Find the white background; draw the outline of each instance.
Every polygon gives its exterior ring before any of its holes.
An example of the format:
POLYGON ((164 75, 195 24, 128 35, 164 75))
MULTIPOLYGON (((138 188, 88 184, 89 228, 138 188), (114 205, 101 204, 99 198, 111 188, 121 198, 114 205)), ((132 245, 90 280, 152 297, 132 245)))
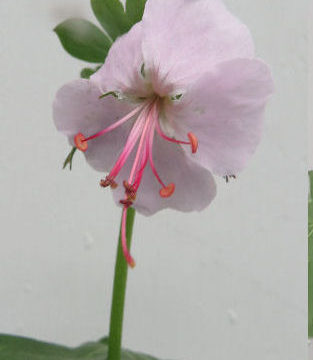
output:
MULTIPOLYGON (((249 167, 230 185, 218 180, 218 195, 211 207, 202 213, 186 214, 166 210, 150 218, 137 215, 132 251, 138 266, 130 272, 125 319, 124 346, 168 359, 203 360, 300 360, 306 357, 306 223, 307 81, 308 73, 306 24, 308 0, 228 0, 227 4, 250 28, 256 43, 258 55, 271 65, 276 85, 276 92, 268 106, 264 139, 249 167)), ((107 333, 115 252, 120 211, 113 203, 110 193, 100 189, 97 184, 101 176, 86 165, 82 156, 77 154, 72 172, 61 170, 61 164, 69 149, 66 139, 55 131, 51 115, 51 105, 56 91, 64 83, 77 77, 84 64, 65 53, 52 29, 60 21, 71 16, 92 17, 88 0, 27 0, 14 1, 2 0, 0 4, 1 41, 0 92, 1 97, 0 148, 1 249, 0 254, 0 332, 18 334, 70 345, 96 339, 107 333)))

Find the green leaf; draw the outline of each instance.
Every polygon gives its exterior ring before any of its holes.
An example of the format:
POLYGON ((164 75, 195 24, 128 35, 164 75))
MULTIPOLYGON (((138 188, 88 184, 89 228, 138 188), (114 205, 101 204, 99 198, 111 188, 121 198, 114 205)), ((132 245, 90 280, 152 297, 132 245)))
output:
POLYGON ((89 79, 91 75, 93 75, 101 66, 101 65, 94 68, 84 68, 81 70, 80 77, 85 79, 89 79))
MULTIPOLYGON (((71 348, 26 338, 8 335, 0 335, 0 359, 7 360, 106 360, 107 358, 108 349, 107 338, 102 339, 98 342, 93 342, 87 343, 76 348, 71 348)), ((121 360, 157 360, 156 358, 148 355, 137 353, 127 350, 123 350, 121 360)))
POLYGON ((308 202, 308 333, 309 337, 313 337, 313 171, 309 171, 310 186, 310 190, 308 202))
POLYGON ((102 360, 106 358, 107 352, 107 347, 105 344, 97 343, 89 343, 73 349, 66 347, 43 342, 31 339, 6 335, 0 335, 0 359, 21 360, 68 360, 83 359, 102 360))
POLYGON ((58 25, 54 30, 58 36, 65 50, 71 55, 79 59, 90 62, 99 63, 103 63, 107 55, 109 49, 112 43, 110 39, 96 26, 90 22, 82 19, 68 19, 58 25))
POLYGON ((126 13, 129 19, 131 20, 132 24, 134 24, 140 21, 141 21, 143 14, 146 2, 146 0, 126 0, 126 13))
POLYGON ((119 0, 91 0, 91 5, 94 13, 96 17, 102 26, 113 40, 114 40, 119 36, 129 31, 132 25, 132 23, 129 19, 124 10, 123 6, 119 0))

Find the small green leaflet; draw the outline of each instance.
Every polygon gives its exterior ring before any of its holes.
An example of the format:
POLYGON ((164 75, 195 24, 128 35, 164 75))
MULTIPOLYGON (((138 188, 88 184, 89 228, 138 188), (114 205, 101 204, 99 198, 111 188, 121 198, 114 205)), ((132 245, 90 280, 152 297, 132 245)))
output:
POLYGON ((54 30, 58 36, 65 50, 71 55, 82 60, 94 63, 103 63, 112 44, 111 40, 96 26, 90 22, 82 19, 68 19, 58 25, 54 30))
POLYGON ((146 2, 146 0, 126 0, 126 13, 128 17, 132 22, 134 24, 140 21, 141 21, 143 14, 146 2))
POLYGON ((84 79, 89 79, 91 75, 92 75, 102 66, 100 65, 94 68, 83 68, 80 73, 80 77, 84 79))
POLYGON ((122 3, 118 0, 91 0, 92 9, 95 15, 99 22, 110 37, 114 40, 119 36, 129 31, 133 24, 133 22, 129 19, 124 10, 122 3))
POLYGON ((72 165, 73 157, 77 149, 76 147, 72 147, 72 148, 70 152, 67 156, 63 164, 63 169, 65 169, 68 165, 69 167, 69 169, 72 170, 72 165))

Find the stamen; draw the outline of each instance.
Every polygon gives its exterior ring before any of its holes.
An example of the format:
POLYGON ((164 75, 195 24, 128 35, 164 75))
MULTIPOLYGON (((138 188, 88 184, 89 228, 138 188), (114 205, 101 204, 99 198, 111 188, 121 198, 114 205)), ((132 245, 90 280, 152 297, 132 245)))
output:
POLYGON ((166 135, 162 130, 160 125, 158 121, 156 123, 156 129, 158 133, 162 138, 166 140, 174 143, 181 144, 189 145, 190 143, 191 142, 176 140, 175 138, 171 138, 166 135))
POLYGON ((192 153, 196 153, 198 148, 198 138, 191 132, 190 132, 187 134, 190 141, 191 149, 192 149, 192 153))
POLYGON ((171 142, 178 144, 187 145, 191 145, 191 147, 192 153, 193 153, 197 152, 198 146, 198 141, 197 136, 190 132, 187 135, 190 141, 189 142, 185 141, 177 140, 178 139, 168 137, 162 130, 160 125, 158 121, 156 123, 156 129, 159 135, 164 139, 171 142))
MULTIPOLYGON (((169 197, 174 193, 175 189, 175 184, 171 183, 170 184, 166 186, 160 177, 158 173, 154 164, 153 157, 153 148, 154 132, 154 128, 153 130, 150 134, 149 143, 149 149, 148 153, 149 155, 149 160, 152 171, 158 181, 162 186, 162 188, 159 193, 161 197, 165 198, 169 197)), ((155 124, 158 124, 158 121, 156 120, 155 124)))
POLYGON ((152 156, 152 147, 151 145, 151 150, 149 152, 149 160, 152 171, 154 174, 159 183, 161 184, 163 188, 166 188, 166 186, 160 177, 155 167, 152 156))
POLYGON ((83 134, 82 133, 78 133, 74 138, 74 142, 77 148, 83 152, 85 152, 88 148, 88 143, 87 143, 85 138, 83 134))
POLYGON ((88 145, 87 141, 91 140, 111 131, 122 125, 124 123, 130 119, 135 115, 142 109, 144 105, 141 105, 137 107, 132 111, 122 118, 106 128, 98 132, 97 133, 86 138, 85 137, 82 133, 78 133, 74 138, 74 140, 76 147, 80 150, 84 152, 88 149, 88 145))
POLYGON ((111 131, 115 129, 124 123, 131 118, 143 108, 143 107, 144 106, 140 105, 121 119, 117 121, 111 125, 104 129, 91 136, 82 141, 88 141, 100 136, 111 131))
POLYGON ((135 262, 131 255, 130 255, 129 251, 127 247, 126 234, 126 225, 127 211, 127 207, 125 206, 123 210, 122 219, 122 220, 121 241, 123 253, 126 260, 129 266, 133 268, 135 267, 135 262))

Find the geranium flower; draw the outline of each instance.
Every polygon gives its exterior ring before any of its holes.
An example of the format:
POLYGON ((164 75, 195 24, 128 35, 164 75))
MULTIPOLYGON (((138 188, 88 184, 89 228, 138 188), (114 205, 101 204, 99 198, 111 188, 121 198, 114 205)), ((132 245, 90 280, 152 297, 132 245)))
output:
POLYGON ((102 187, 112 187, 115 200, 124 207, 122 222, 122 242, 125 256, 130 266, 135 264, 127 249, 125 229, 127 207, 131 206, 148 216, 164 208, 172 208, 182 211, 202 210, 209 205, 217 192, 211 173, 221 176, 236 175, 243 169, 259 143, 262 131, 264 107, 273 87, 271 76, 267 65, 255 57, 252 39, 246 26, 228 12, 221 0, 147 0, 143 20, 135 25, 127 34, 118 38, 112 46, 104 64, 89 80, 77 80, 67 84, 58 91, 54 104, 54 118, 57 129, 68 136, 70 143, 85 153, 88 163, 96 170, 109 173, 101 182, 102 187))

